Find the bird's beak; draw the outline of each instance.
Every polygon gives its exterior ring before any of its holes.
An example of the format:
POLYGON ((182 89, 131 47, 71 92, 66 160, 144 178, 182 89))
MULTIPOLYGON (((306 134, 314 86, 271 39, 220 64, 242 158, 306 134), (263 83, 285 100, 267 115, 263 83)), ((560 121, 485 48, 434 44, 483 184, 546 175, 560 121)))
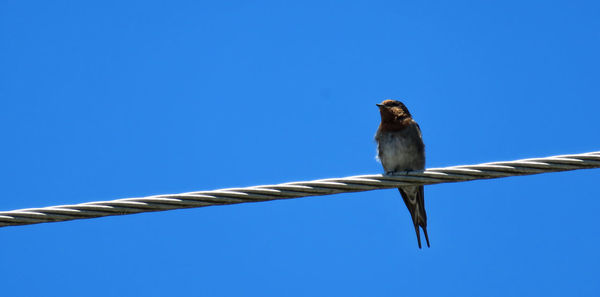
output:
POLYGON ((384 106, 381 104, 376 104, 376 106, 380 107, 384 106))

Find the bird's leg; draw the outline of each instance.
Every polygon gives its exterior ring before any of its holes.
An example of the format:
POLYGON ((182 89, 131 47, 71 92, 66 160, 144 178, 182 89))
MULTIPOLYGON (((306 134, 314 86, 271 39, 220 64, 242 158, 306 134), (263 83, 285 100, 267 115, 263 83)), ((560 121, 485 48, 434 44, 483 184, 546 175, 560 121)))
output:
POLYGON ((400 173, 405 173, 403 174, 407 175, 413 170, 408 169, 403 170, 389 171, 384 174, 389 175, 393 175, 391 176, 402 174, 400 173))

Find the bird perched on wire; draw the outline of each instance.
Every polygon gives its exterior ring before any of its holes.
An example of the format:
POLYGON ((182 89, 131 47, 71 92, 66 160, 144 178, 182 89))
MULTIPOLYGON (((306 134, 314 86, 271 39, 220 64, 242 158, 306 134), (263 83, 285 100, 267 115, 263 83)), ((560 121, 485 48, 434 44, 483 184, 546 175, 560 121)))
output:
MULTIPOLYGON (((403 103, 395 100, 385 100, 378 105, 381 116, 381 122, 375 136, 377 144, 378 158, 383 166, 385 173, 389 175, 416 170, 423 170, 425 167, 425 152, 419 125, 413 119, 409 111, 403 103)), ((422 227, 428 248, 430 245, 427 230, 427 218, 424 206, 424 187, 422 186, 407 186, 398 188, 403 199, 411 215, 417 237, 419 248, 421 248, 420 232, 419 227, 422 227)))

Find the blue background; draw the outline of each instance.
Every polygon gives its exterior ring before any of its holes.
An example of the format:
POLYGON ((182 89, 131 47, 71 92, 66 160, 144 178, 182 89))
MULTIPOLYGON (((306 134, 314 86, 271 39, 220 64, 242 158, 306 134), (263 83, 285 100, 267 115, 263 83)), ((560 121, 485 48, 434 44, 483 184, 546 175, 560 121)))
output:
MULTIPOLYGON (((0 1, 0 161, 1 210, 325 178, 380 173, 373 138, 380 117, 374 104, 390 97, 404 101, 421 126, 426 144, 428 168, 599 150, 600 8, 597 1, 214 1, 0 1)), ((0 295, 5 296, 577 296, 600 295, 599 169, 425 187, 432 248, 418 250, 408 212, 395 189, 290 200, 193 209, 6 228, 0 228, 0 295)))

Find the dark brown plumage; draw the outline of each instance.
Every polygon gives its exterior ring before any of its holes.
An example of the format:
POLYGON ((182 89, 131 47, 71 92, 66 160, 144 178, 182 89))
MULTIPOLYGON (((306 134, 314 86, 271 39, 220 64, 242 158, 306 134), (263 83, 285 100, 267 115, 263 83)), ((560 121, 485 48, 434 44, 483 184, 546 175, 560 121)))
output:
MULTIPOLYGON (((386 100, 376 106, 380 107, 381 121, 375 137, 378 145, 378 158, 381 162, 386 173, 391 175, 414 170, 423 170, 425 167, 425 152, 419 125, 413 120, 411 114, 403 103, 395 100, 386 100)), ((424 190, 423 186, 410 186, 398 188, 398 189, 411 215, 416 233, 419 247, 421 248, 420 232, 419 227, 422 227, 428 248, 430 245, 427 230, 427 218, 424 206, 424 190)))

